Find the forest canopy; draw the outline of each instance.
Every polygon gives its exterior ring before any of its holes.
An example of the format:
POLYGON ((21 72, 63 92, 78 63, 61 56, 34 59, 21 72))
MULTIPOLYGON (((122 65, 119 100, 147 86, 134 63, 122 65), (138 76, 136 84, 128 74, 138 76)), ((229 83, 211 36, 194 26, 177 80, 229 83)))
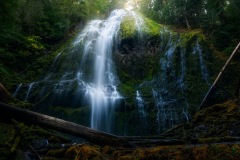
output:
POLYGON ((139 3, 142 13, 163 24, 171 25, 177 27, 185 28, 189 29, 200 28, 207 32, 209 36, 213 41, 218 48, 223 50, 232 45, 236 45, 238 43, 240 35, 240 1, 238 0, 141 0, 137 3, 139 3))
POLYGON ((229 50, 229 46, 232 49, 239 40, 240 34, 240 1, 238 0, 118 0, 120 1, 114 0, 0 0, 0 19, 1 23, 0 28, 0 52, 16 52, 16 47, 19 50, 26 50, 30 52, 39 52, 43 51, 62 40, 67 34, 77 26, 90 19, 97 18, 105 18, 113 9, 122 8, 135 9, 152 19, 160 23, 172 26, 176 28, 191 29, 199 28, 204 30, 211 39, 220 50, 229 50))

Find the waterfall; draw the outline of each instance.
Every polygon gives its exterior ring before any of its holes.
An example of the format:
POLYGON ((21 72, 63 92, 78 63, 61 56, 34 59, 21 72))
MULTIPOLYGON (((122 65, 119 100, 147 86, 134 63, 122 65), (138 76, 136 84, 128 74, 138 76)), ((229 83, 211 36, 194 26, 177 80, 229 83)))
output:
POLYGON ((136 94, 136 104, 138 112, 138 116, 139 120, 138 121, 140 125, 139 124, 139 128, 138 130, 139 134, 143 134, 147 133, 148 128, 147 117, 147 113, 145 111, 145 103, 143 98, 139 91, 137 89, 136 94))
POLYGON ((197 39, 196 45, 194 49, 194 53, 196 53, 197 51, 199 58, 200 67, 202 75, 202 76, 207 84, 210 86, 211 85, 209 81, 209 77, 206 65, 205 64, 203 59, 202 50, 199 44, 198 40, 197 39))
POLYGON ((144 20, 140 17, 142 16, 140 16, 133 11, 131 11, 131 13, 133 16, 135 20, 135 24, 140 40, 144 37, 143 36, 142 29, 144 25, 144 20))
MULTIPOLYGON (((37 82, 23 85, 25 90, 24 92, 26 96, 24 99, 33 102, 41 102, 40 105, 50 107, 42 107, 37 111, 41 112, 53 114, 52 106, 68 107, 77 108, 86 106, 90 108, 90 112, 88 124, 84 124, 92 128, 112 133, 114 132, 114 116, 117 105, 124 105, 124 99, 118 91, 117 87, 119 83, 114 62, 112 58, 112 53, 114 52, 115 44, 118 44, 118 41, 120 26, 123 17, 127 15, 127 11, 121 9, 117 9, 112 12, 106 20, 93 20, 88 23, 73 42, 71 45, 59 52, 49 69, 47 75, 41 80, 37 82), (34 97, 30 95, 34 93, 34 97)), ((142 26, 144 23, 143 19, 139 15, 132 11, 128 11, 134 17, 136 30, 141 38, 142 36, 142 26)), ((145 117, 146 116, 143 108, 138 100, 139 110, 139 114, 141 111, 141 116, 145 117)), ((19 85, 14 94, 17 95, 18 91, 21 87, 21 85, 19 85)), ((23 99, 20 95, 18 98, 23 99)), ((140 96, 136 99, 140 100, 140 96)))
POLYGON ((16 97, 18 93, 22 86, 22 83, 20 83, 13 94, 13 97, 16 97))
POLYGON ((30 93, 34 84, 34 81, 32 84, 31 82, 28 88, 27 95, 26 93, 25 101, 27 101, 30 93))
MULTIPOLYGON (((91 122, 90 127, 96 129, 111 132, 111 124, 114 111, 114 107, 117 100, 121 98, 116 86, 118 82, 117 77, 115 71, 114 63, 112 59, 113 45, 117 34, 120 28, 120 23, 122 18, 125 14, 125 10, 116 10, 111 13, 109 18, 105 21, 101 21, 99 20, 91 22, 85 29, 79 37, 81 39, 77 41, 80 43, 84 43, 84 53, 81 65, 83 68, 85 61, 87 55, 93 50, 94 53, 93 78, 92 84, 86 84, 86 97, 90 98, 91 110, 91 122)), ((79 73, 78 75, 77 75, 79 80, 79 73)))
POLYGON ((138 111, 140 115, 140 119, 144 119, 145 123, 146 121, 145 122, 146 118, 146 113, 144 109, 144 101, 138 90, 136 92, 136 102, 138 109, 138 111))
POLYGON ((120 10, 114 10, 106 20, 92 20, 84 27, 72 43, 58 54, 49 68, 46 75, 38 81, 27 84, 20 84, 15 90, 14 95, 17 99, 28 101, 32 103, 37 104, 36 111, 62 118, 90 127, 94 129, 116 134, 123 134, 122 129, 126 135, 133 133, 141 135, 154 134, 161 133, 165 130, 185 121, 189 121, 191 117, 189 113, 190 107, 196 99, 190 99, 196 93, 191 89, 195 89, 197 83, 201 83, 201 87, 208 83, 209 77, 204 57, 204 51, 197 41, 186 42, 181 35, 168 30, 166 27, 161 27, 159 40, 157 40, 155 44, 156 36, 151 43, 151 38, 147 31, 152 26, 148 26, 148 21, 144 21, 142 17, 133 11, 120 10), (135 27, 133 39, 118 41, 122 31, 120 29, 121 23, 125 16, 130 16, 135 19, 134 23, 135 27), (138 79, 125 71, 128 70, 133 73, 134 67, 139 67, 139 73, 144 72, 142 79, 138 79), (123 78, 123 83, 121 84, 116 72, 119 69, 123 78), (121 47, 132 47, 130 51, 125 52, 121 47), (132 40, 138 41, 132 45, 132 40), (123 62, 124 58, 130 61, 123 62), (152 50, 152 45, 157 49, 152 50), (125 62, 128 67, 124 68, 125 62), (115 67, 115 59, 117 63, 115 67))
POLYGON ((184 92, 185 86, 184 80, 186 72, 186 49, 184 48, 182 48, 180 52, 181 64, 181 74, 179 78, 179 84, 181 88, 182 92, 184 92))

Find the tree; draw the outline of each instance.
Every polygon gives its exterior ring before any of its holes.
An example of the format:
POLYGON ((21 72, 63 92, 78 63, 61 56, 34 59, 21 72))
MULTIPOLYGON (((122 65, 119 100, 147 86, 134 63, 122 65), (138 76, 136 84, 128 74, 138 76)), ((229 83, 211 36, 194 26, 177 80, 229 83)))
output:
POLYGON ((202 13, 203 0, 162 0, 154 1, 150 0, 148 1, 142 1, 141 5, 142 7, 142 11, 149 16, 154 19, 157 19, 162 23, 181 26, 185 26, 190 29, 192 24, 192 26, 197 26, 199 21, 197 17, 202 13))
POLYGON ((20 31, 19 29, 18 22, 18 18, 17 9, 19 5, 20 4, 16 1, 12 0, 1 0, 0 3, 0 23, 1 21, 0 30, 1 30, 0 35, 0 48, 8 46, 8 44, 13 43, 16 41, 20 41, 18 37, 20 31))

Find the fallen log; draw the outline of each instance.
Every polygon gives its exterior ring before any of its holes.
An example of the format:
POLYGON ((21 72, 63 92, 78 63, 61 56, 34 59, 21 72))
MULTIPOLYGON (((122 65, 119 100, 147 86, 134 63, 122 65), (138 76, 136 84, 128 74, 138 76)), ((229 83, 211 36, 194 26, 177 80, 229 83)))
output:
POLYGON ((202 109, 202 106, 203 108, 210 94, 212 94, 213 89, 216 85, 222 75, 226 68, 229 64, 233 58, 235 54, 236 54, 240 47, 240 43, 238 43, 238 44, 232 53, 229 58, 226 62, 222 69, 220 71, 218 75, 208 91, 200 105, 198 109, 198 111, 202 109))
POLYGON ((173 145, 184 144, 184 141, 179 139, 169 139, 162 135, 158 136, 149 137, 145 136, 139 136, 127 137, 118 136, 96 130, 80 125, 74 123, 50 116, 38 113, 11 105, 0 102, 0 115, 5 116, 19 120, 23 121, 30 124, 34 124, 55 130, 72 135, 86 139, 88 141, 98 145, 107 145, 119 147, 135 147, 139 146, 162 145, 173 145))
POLYGON ((144 147, 151 146, 156 145, 154 146, 158 145, 162 146, 167 145, 181 145, 187 143, 183 140, 179 139, 139 139, 137 140, 130 140, 132 141, 128 142, 134 146, 139 146, 144 147))
POLYGON ((124 147, 129 146, 129 143, 122 137, 117 136, 103 132, 99 131, 80 125, 67 121, 61 119, 46 115, 38 113, 21 108, 10 105, 3 103, 0 102, 0 114, 17 119, 17 120, 21 120, 28 123, 34 124, 63 132, 72 135, 76 136, 81 137, 95 144, 102 145, 106 145, 124 147))

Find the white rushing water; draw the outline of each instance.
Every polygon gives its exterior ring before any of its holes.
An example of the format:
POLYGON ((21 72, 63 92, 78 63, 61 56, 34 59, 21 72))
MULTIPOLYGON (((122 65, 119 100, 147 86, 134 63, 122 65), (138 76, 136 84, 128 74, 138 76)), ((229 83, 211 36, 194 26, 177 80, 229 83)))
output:
POLYGON ((27 95, 26 93, 25 101, 27 101, 30 93, 34 84, 34 81, 32 84, 31 82, 28 88, 27 95))
POLYGON ((13 94, 13 97, 16 97, 18 93, 22 86, 22 82, 21 85, 20 83, 13 94))
POLYGON ((139 36, 140 40, 143 38, 143 34, 142 30, 144 25, 144 21, 140 15, 136 14, 136 12, 132 11, 131 12, 131 13, 133 16, 135 20, 135 25, 139 36))
POLYGON ((203 57, 202 49, 199 44, 198 40, 197 40, 194 50, 194 54, 197 53, 198 53, 200 66, 202 75, 205 81, 208 85, 211 85, 209 81, 209 77, 208 73, 207 68, 204 62, 203 57))
MULTIPOLYGON (((87 57, 93 52, 94 54, 93 78, 92 83, 85 83, 86 89, 85 97, 90 101, 91 109, 91 122, 90 127, 96 129, 111 132, 111 123, 114 111, 114 108, 116 101, 122 98, 118 91, 116 86, 118 83, 114 63, 112 59, 113 45, 116 40, 117 35, 120 28, 120 24, 122 19, 126 13, 124 10, 116 10, 111 13, 108 19, 104 21, 100 20, 95 20, 89 23, 80 35, 74 44, 83 43, 84 47, 82 60, 81 67, 84 67, 86 62, 87 57)), ((80 73, 78 73, 76 78, 81 79, 80 73)))
POLYGON ((140 116, 141 119, 146 119, 146 113, 144 107, 144 101, 141 95, 137 89, 136 94, 136 101, 138 109, 140 116))

